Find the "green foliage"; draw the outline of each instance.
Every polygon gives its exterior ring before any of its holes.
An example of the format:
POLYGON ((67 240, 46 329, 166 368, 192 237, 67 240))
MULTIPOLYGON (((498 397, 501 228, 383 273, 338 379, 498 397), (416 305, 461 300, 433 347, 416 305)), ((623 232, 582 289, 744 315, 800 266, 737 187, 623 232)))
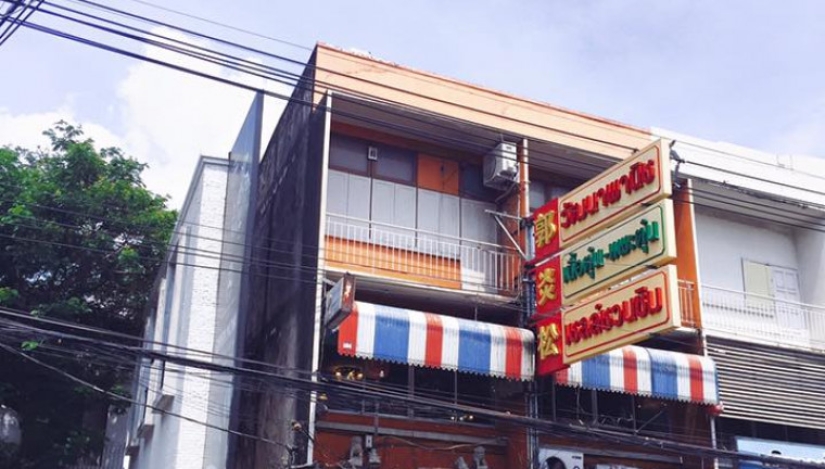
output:
MULTIPOLYGON (((140 336, 155 274, 161 264, 177 213, 166 208, 166 199, 146 190, 140 175, 147 166, 128 157, 116 148, 96 149, 93 141, 84 137, 82 129, 61 121, 45 133, 51 140, 50 150, 0 149, 0 306, 31 312, 37 316, 54 318, 140 336)), ((100 394, 83 389, 52 372, 0 351, 3 387, 0 393, 0 403, 16 409, 22 418, 24 436, 15 467, 56 467, 101 450, 103 429, 89 424, 91 414, 105 419, 105 410, 113 401, 100 394)), ((45 353, 47 341, 31 340, 19 344, 19 348, 96 385, 123 395, 122 385, 130 380, 129 371, 99 366, 93 357, 56 358, 45 353)))

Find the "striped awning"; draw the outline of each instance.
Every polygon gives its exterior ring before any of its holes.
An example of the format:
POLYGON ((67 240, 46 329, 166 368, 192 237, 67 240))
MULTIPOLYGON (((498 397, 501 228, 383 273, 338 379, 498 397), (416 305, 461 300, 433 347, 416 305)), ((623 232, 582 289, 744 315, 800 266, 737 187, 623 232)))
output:
POLYGON ((555 379, 558 384, 668 399, 706 404, 719 404, 716 367, 712 359, 707 357, 633 346, 626 346, 574 364, 570 368, 555 373, 555 379))
POLYGON ((532 380, 534 375, 534 334, 528 330, 404 309, 360 302, 356 302, 354 310, 340 325, 338 337, 338 352, 343 355, 396 362, 419 366, 447 369, 511 379, 532 380))

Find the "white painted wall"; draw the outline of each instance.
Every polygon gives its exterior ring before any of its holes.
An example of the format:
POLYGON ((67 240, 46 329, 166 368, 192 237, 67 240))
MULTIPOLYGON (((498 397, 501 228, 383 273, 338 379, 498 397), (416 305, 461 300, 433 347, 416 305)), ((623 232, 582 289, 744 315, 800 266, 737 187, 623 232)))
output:
POLYGON ((825 306, 825 261, 825 233, 815 230, 800 228, 796 230, 795 240, 797 248, 800 282, 800 291, 803 302, 816 305, 825 306))
POLYGON ((713 142, 658 128, 651 128, 653 137, 676 141, 674 149, 684 161, 679 170, 681 175, 713 181, 777 196, 818 206, 821 211, 825 206, 825 159, 801 155, 775 154, 755 150, 724 142, 713 142))
POLYGON ((738 219, 729 216, 723 217, 696 207, 696 226, 700 276, 704 285, 739 291, 744 291, 744 279, 742 265, 743 259, 786 268, 799 269, 799 259, 793 231, 779 226, 756 220, 738 219))
MULTIPOLYGON (((171 305, 165 305, 164 295, 160 295, 154 330, 148 333, 158 342, 161 338, 165 311, 170 313, 169 343, 196 350, 212 351, 216 335, 217 292, 223 232, 222 228, 226 190, 227 166, 225 161, 202 157, 171 242, 182 250, 176 256, 174 291, 166 298, 172 298, 171 305)), ((167 414, 157 414, 147 409, 145 421, 154 425, 153 433, 133 443, 139 443, 138 454, 132 457, 132 468, 149 469, 164 467, 180 469, 222 468, 224 464, 205 460, 207 433, 220 431, 167 414)), ((159 387, 160 373, 149 373, 149 405, 161 393, 175 396, 170 411, 206 423, 209 411, 228 412, 228 409, 210 409, 210 387, 218 385, 203 369, 184 369, 168 364, 163 387, 159 387)), ((205 359, 203 355, 172 349, 171 353, 177 353, 201 360, 205 359)), ((165 285, 171 285, 167 277, 165 285)))

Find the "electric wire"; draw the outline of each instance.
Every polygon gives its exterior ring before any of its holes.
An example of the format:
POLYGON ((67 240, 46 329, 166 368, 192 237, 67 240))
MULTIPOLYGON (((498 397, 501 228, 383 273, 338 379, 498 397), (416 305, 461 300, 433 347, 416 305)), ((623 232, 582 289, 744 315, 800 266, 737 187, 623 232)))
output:
MULTIPOLYGON (((170 28, 199 37, 239 48, 244 48, 242 44, 226 41, 194 31, 178 28, 172 24, 165 23, 143 16, 134 14, 87 0, 69 0, 78 3, 84 3, 105 11, 109 11, 121 16, 140 20, 147 23, 170 28)), ((177 14, 197 19, 217 26, 242 32, 267 39, 279 41, 282 40, 260 35, 251 31, 241 30, 230 25, 168 9, 144 0, 131 0, 131 1, 149 6, 165 11, 171 11, 177 14)), ((695 142, 680 142, 683 144, 715 153, 742 159, 759 164, 775 167, 777 166, 767 162, 711 147, 695 142)), ((274 55, 266 51, 249 48, 245 48, 246 52, 252 52, 293 63, 293 59, 274 55)), ((795 170, 796 172, 821 179, 825 179, 822 175, 795 170)), ((312 48, 286 42, 287 45, 300 48, 311 52, 312 48)), ((315 69, 329 73, 335 73, 338 71, 319 68, 314 65, 309 65, 315 69)), ((356 77, 369 83, 381 86, 386 85, 360 77, 356 77)), ((354 58, 344 55, 343 59, 348 61, 355 62, 354 58)), ((448 83, 436 82, 441 86, 448 86, 448 83)), ((416 74, 415 79, 422 80, 416 74)), ((522 107, 519 103, 515 103, 518 107, 522 107)), ((402 89, 403 93, 410 91, 402 89)), ((507 105, 514 105, 508 101, 507 105)), ((609 127, 607 131, 613 131, 609 127)), ((347 75, 348 78, 353 78, 347 75)))
MULTIPOLYGON (((386 389, 386 387, 383 388, 386 389)), ((403 389, 402 390, 403 392, 403 389)), ((437 397, 437 396, 436 395, 436 397, 437 397)))
MULTIPOLYGON (((714 449, 699 445, 637 436, 630 436, 622 433, 590 426, 582 426, 545 421, 516 415, 465 406, 458 406, 428 399, 417 399, 384 392, 378 395, 362 389, 359 393, 368 394, 377 398, 400 400, 406 403, 427 405, 472 412, 511 423, 520 426, 535 427, 539 430, 552 434, 576 434, 621 442, 625 444, 651 446, 663 451, 681 454, 688 452, 705 457, 722 457, 737 460, 741 459, 768 462, 786 462, 783 458, 765 457, 754 457, 726 450, 714 449)), ((238 372, 260 374, 254 370, 217 366, 199 361, 139 350, 145 355, 151 355, 187 365, 209 369, 230 369, 238 372)), ((306 380, 303 384, 314 390, 336 389, 341 392, 354 392, 353 387, 306 380)), ((272 377, 284 382, 301 381, 293 380, 288 377, 262 373, 262 375, 272 377)), ((817 464, 805 465, 810 463, 804 463, 803 467, 823 467, 817 464)))
MULTIPOLYGON (((222 40, 212 36, 202 34, 195 31, 178 28, 179 31, 205 39, 243 49, 248 52, 252 52, 280 60, 284 60, 296 65, 304 65, 301 61, 280 56, 258 49, 249 48, 241 44, 222 40)), ((143 21, 173 29, 177 29, 174 25, 157 21, 143 16, 131 14, 115 8, 99 4, 89 0, 69 0, 78 3, 82 3, 91 5, 103 10, 114 12, 120 15, 139 19, 143 21)), ((347 77, 384 87, 388 87, 393 91, 398 91, 407 94, 414 94, 410 90, 398 88, 382 83, 377 82, 361 77, 352 77, 343 73, 318 67, 313 64, 308 64, 307 67, 316 70, 347 77)), ((748 158, 718 149, 705 146, 693 142, 683 143, 690 146, 721 154, 727 155, 739 158, 743 158, 756 163, 761 163, 774 166, 769 163, 748 158)), ((825 179, 822 176, 798 171, 801 174, 805 174, 814 177, 825 179)), ((146 34, 154 34, 147 31, 142 31, 146 34)), ((121 24, 121 26, 137 29, 132 27, 126 26, 121 24)), ((604 130, 612 131, 612 127, 604 130)), ((353 60, 347 56, 343 58, 353 60)), ((341 90, 341 87, 332 89, 341 90)), ((316 82, 324 84, 320 80, 316 82)), ((295 78, 301 77, 296 74, 295 78)), ((84 14, 81 11, 76 13, 84 14)), ((442 86, 447 86, 445 82, 442 86)), ((448 103, 455 104, 451 102, 447 101, 448 103)))
POLYGON ((4 19, 9 23, 7 29, 0 34, 0 46, 2 46, 19 28, 24 23, 40 8, 44 0, 33 0, 28 4, 18 3, 20 10, 16 17, 10 20, 9 20, 8 15, 13 13, 13 9, 9 11, 4 19))
POLYGON ((717 169, 718 169, 718 168, 717 167, 717 169))
MULTIPOLYGON (((83 3, 93 3, 95 2, 90 2, 87 0, 74 0, 72 1, 83 3)), ((701 149, 701 146, 694 144, 691 143, 690 145, 695 146, 699 146, 701 149)), ((168 38, 166 39, 172 40, 174 40, 170 38, 168 38)), ((264 51, 260 51, 261 53, 265 53, 264 51)), ((148 33, 147 31, 147 34, 154 34, 152 33, 148 33)), ((409 92, 409 90, 405 90, 408 92, 409 92)), ((732 156, 736 156, 738 155, 734 155, 732 156)))

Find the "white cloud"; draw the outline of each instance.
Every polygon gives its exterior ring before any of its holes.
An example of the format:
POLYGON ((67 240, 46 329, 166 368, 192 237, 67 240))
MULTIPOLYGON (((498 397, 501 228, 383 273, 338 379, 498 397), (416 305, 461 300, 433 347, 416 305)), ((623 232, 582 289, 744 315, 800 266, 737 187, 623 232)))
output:
POLYGON ((61 119, 71 123, 82 125, 85 134, 94 140, 98 146, 106 147, 113 146, 123 147, 123 140, 102 126, 78 119, 69 105, 64 105, 55 111, 25 114, 13 114, 7 110, 0 108, 0 146, 8 145, 32 149, 39 147, 46 149, 50 146, 49 138, 42 134, 61 119))
MULTIPOLYGON (((117 86, 117 99, 96 115, 122 118, 123 133, 117 136, 100 123, 77 118, 76 103, 71 96, 66 97, 65 104, 51 112, 16 115, 0 108, 0 146, 6 143, 29 148, 47 147, 50 141, 41 133, 60 119, 82 125, 85 133, 102 146, 118 146, 128 154, 150 166, 144 173, 144 181, 153 192, 171 196, 170 207, 181 207, 199 155, 226 157, 232 146, 253 98, 253 92, 145 62, 139 62, 129 67, 126 78, 117 86)), ((203 62, 155 47, 148 47, 143 53, 152 58, 174 63, 184 67, 283 94, 290 94, 286 86, 203 62)), ((265 144, 285 103, 281 100, 268 97, 265 101, 264 136, 265 144)), ((193 42, 168 30, 156 29, 156 33, 193 42)))
MULTIPOLYGON (((127 77, 118 87, 120 108, 127 130, 126 143, 134 155, 151 166, 146 175, 147 185, 157 192, 171 195, 174 205, 181 205, 199 154, 226 158, 253 98, 252 92, 145 62, 131 66, 127 77)), ((273 85, 260 78, 228 71, 215 64, 209 64, 152 46, 146 52, 149 57, 173 63, 211 75, 222 77, 258 88, 272 89, 273 85)), ((267 122, 280 113, 284 103, 267 101, 267 122)), ((180 39, 187 39, 165 29, 156 29, 156 33, 180 39)))

